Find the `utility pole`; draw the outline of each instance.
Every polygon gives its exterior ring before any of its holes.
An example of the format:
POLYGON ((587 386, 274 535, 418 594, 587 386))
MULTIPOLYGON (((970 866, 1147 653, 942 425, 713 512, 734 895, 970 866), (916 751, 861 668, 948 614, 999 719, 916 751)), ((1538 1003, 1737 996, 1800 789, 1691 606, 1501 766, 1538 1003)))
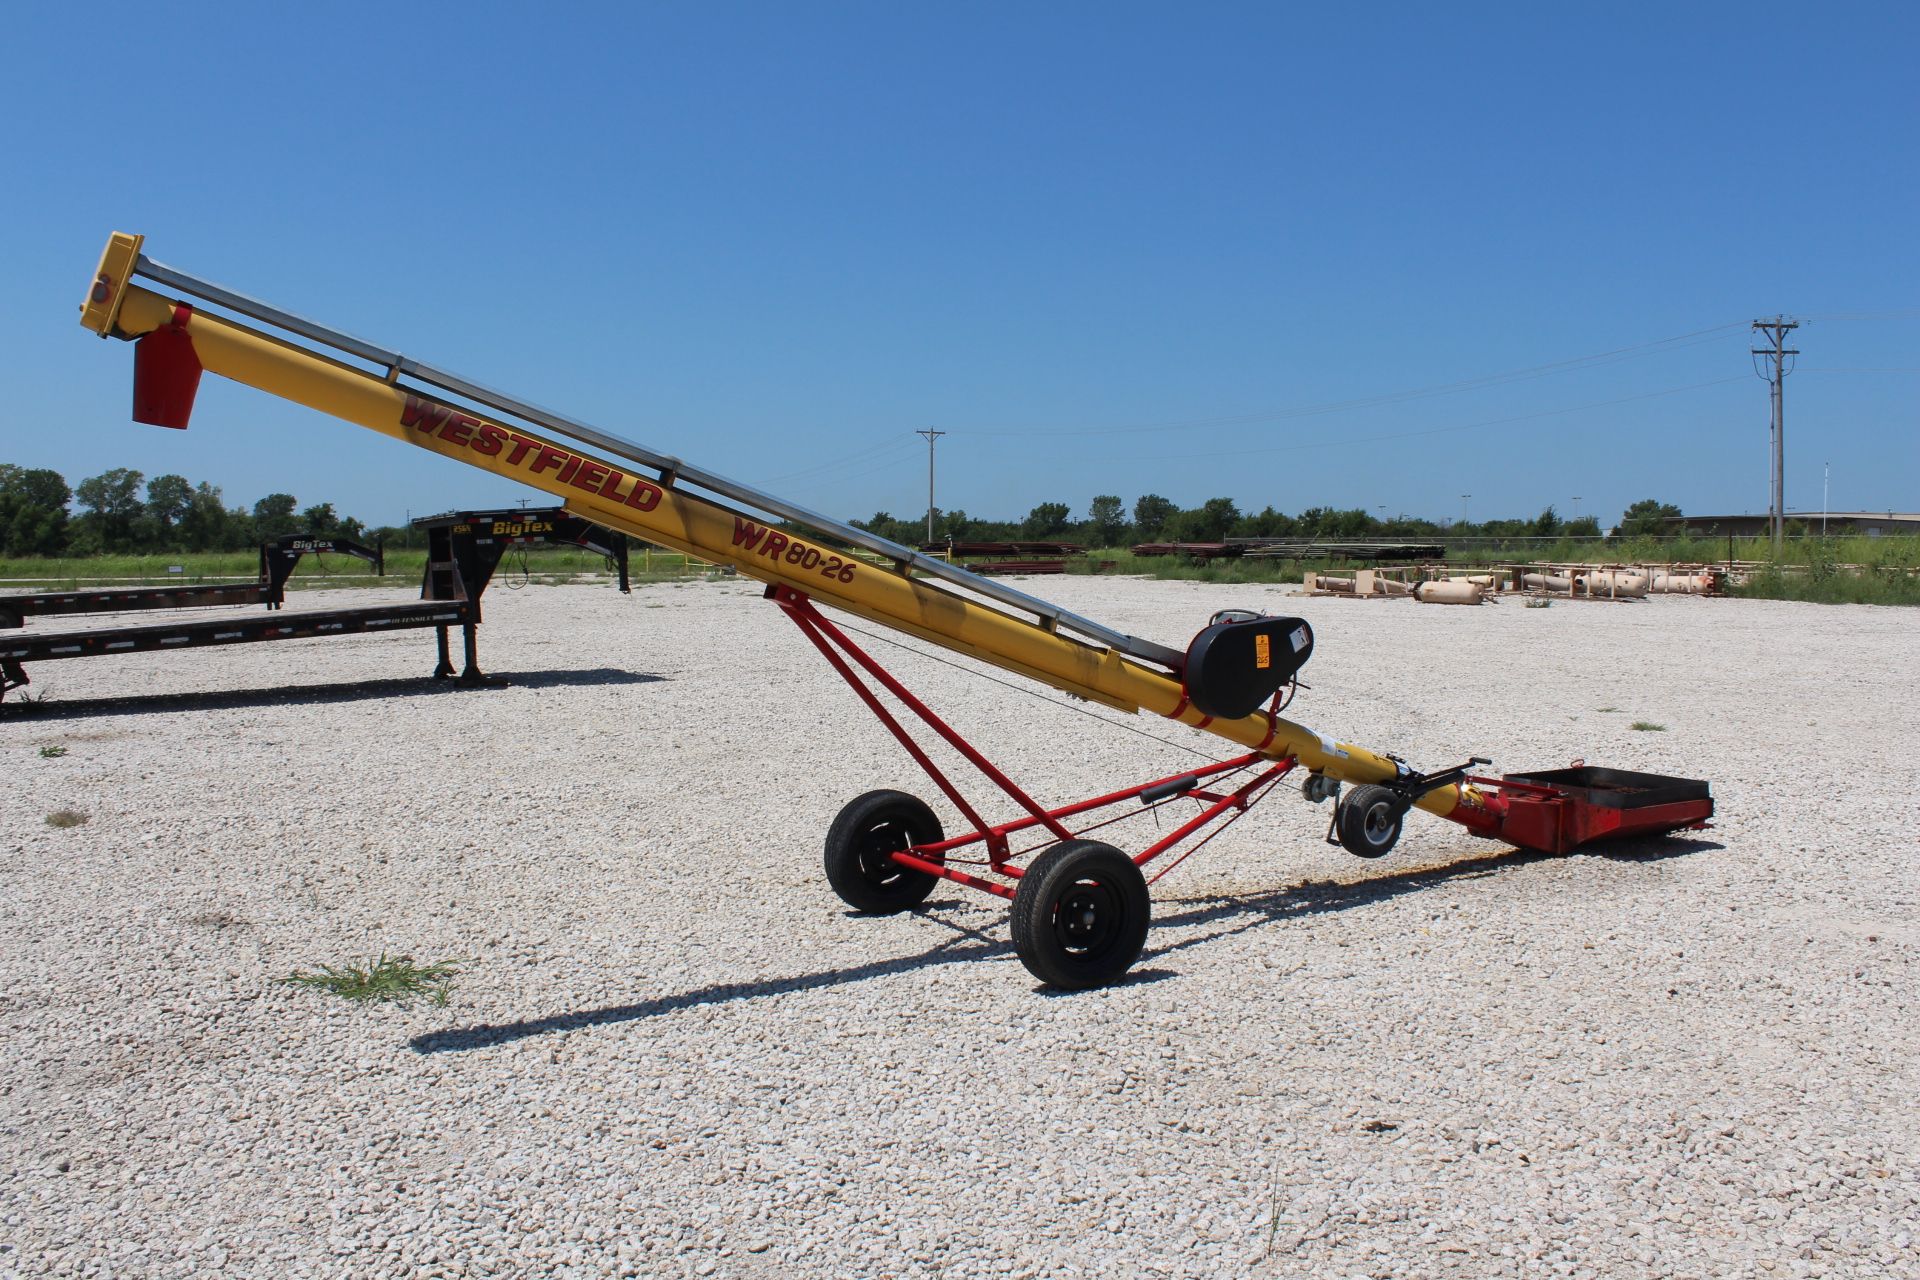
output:
POLYGON ((1463 526, 1467 523, 1468 513, 1467 503, 1472 495, 1463 493, 1460 497, 1462 502, 1462 513, 1461 522, 1463 526))
POLYGON ((1784 416, 1783 383, 1788 370, 1786 358, 1800 354, 1797 350, 1784 347, 1787 333, 1799 327, 1797 321, 1788 321, 1778 315, 1770 321, 1756 319, 1751 328, 1771 339, 1772 346, 1752 349, 1752 355, 1766 357, 1770 372, 1760 375, 1771 383, 1771 468, 1770 527, 1774 554, 1777 558, 1782 551, 1784 532, 1784 416))
POLYGON ((930 545, 934 539, 934 465, 935 441, 947 432, 931 429, 926 429, 915 432, 927 438, 929 449, 927 519, 926 532, 926 540, 930 545))
POLYGON ((1830 463, 1823 463, 1823 499, 1821 535, 1824 540, 1827 536, 1830 480, 1830 463))

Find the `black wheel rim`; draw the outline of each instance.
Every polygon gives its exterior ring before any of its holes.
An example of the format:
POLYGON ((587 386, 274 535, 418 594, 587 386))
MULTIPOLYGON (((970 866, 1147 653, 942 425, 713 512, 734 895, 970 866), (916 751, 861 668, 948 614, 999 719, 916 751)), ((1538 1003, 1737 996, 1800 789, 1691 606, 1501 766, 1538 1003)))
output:
POLYGON ((1056 901, 1053 919, 1054 935, 1070 960, 1095 961, 1111 949, 1124 930, 1127 912, 1123 901, 1112 885, 1100 878, 1088 877, 1067 886, 1056 901))
POLYGON ((893 860, 892 853, 908 849, 912 843, 911 834, 902 822, 891 820, 874 825, 861 835, 858 862, 863 877, 876 888, 889 888, 910 871, 893 860))

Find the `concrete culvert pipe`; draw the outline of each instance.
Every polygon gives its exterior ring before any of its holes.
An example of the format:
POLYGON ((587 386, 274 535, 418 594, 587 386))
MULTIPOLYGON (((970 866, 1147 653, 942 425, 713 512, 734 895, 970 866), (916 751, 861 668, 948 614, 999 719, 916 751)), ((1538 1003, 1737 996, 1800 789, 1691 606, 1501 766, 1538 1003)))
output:
POLYGON ((1696 594, 1703 593, 1709 589, 1712 580, 1708 575, 1692 574, 1655 573, 1651 582, 1651 590, 1657 593, 1679 593, 1696 594))
POLYGON ((1589 595, 1608 598, 1631 598, 1644 597, 1648 592, 1649 580, 1643 575, 1619 571, 1604 570, 1590 572, 1580 579, 1581 588, 1589 595))
POLYGON ((1484 591, 1480 586, 1470 581, 1456 580, 1423 582, 1414 589, 1415 598, 1423 603, 1462 604, 1478 605, 1482 602, 1484 591))

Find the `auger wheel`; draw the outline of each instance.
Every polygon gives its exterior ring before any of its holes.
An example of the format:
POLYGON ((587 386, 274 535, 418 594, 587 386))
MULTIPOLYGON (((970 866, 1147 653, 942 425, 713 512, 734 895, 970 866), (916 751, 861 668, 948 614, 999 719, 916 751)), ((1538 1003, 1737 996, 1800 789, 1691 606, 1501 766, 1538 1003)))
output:
MULTIPOLYGON (((933 811, 917 797, 899 791, 879 790, 861 795, 844 807, 832 823, 825 841, 824 864, 828 881, 838 895, 855 910, 875 914, 893 914, 910 910, 926 900, 939 877, 896 863, 890 855, 916 845, 935 843, 943 838, 942 826, 933 811)), ((927 855, 927 861, 944 862, 942 854, 927 855)))
POLYGON ((1062 841, 1035 859, 1020 880, 1011 912, 1011 938, 1021 962, 1039 980, 1058 989, 1077 990, 1105 986, 1117 981, 1140 956, 1149 924, 1150 900, 1144 876, 1132 860, 1112 846, 1092 841, 1062 841))
POLYGON ((1389 788, 1370 784, 1357 787, 1341 801, 1335 820, 1338 843, 1350 853, 1363 858, 1377 858, 1385 855, 1393 848, 1400 836, 1408 804, 1404 798, 1389 788))

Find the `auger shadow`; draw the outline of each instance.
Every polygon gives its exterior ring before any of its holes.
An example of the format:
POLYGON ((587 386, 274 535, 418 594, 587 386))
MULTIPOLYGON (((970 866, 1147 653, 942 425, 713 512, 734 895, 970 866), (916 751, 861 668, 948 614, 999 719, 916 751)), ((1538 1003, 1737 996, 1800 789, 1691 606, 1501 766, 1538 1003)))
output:
POLYGON ((413 1037, 408 1043, 417 1054, 441 1053, 493 1047, 527 1038, 658 1017, 703 1004, 740 1001, 826 988, 944 964, 970 963, 1012 954, 1011 944, 982 932, 930 914, 922 918, 952 930, 954 935, 921 953, 788 977, 717 984, 631 1003, 563 1013, 514 1022, 445 1029, 413 1037))
POLYGON ((557 688, 656 683, 669 678, 661 675, 610 668, 508 672, 483 684, 466 684, 456 679, 439 680, 429 676, 235 690, 217 690, 65 700, 21 699, 0 705, 0 717, 10 720, 51 721, 97 715, 135 715, 265 707, 315 705, 414 697, 451 695, 464 691, 498 687, 557 688))
MULTIPOLYGON (((953 931, 953 936, 918 954, 780 978, 716 984, 641 1001, 512 1022, 443 1029, 414 1037, 407 1043, 417 1054, 442 1053, 494 1047, 523 1039, 658 1017, 699 1005, 749 1000, 838 986, 939 965, 970 963, 1012 955, 1008 941, 933 913, 951 902, 934 902, 922 908, 918 918, 953 931)), ((1494 875, 1504 869, 1552 859, 1557 856, 1510 849, 1435 866, 1402 871, 1351 882, 1308 881, 1280 890, 1205 899, 1203 906, 1173 901, 1190 909, 1156 916, 1155 927, 1205 925, 1247 917, 1238 923, 1143 952, 1142 962, 1286 920, 1359 908, 1459 881, 1494 875)), ((1627 863, 1655 862, 1723 847, 1708 840, 1671 839, 1655 842, 1637 842, 1570 856, 1596 856, 1627 863)), ((1178 975, 1165 969, 1137 967, 1124 980, 1129 985, 1162 981, 1178 975)), ((1038 995, 1067 996, 1076 995, 1037 988, 1038 995)))
POLYGON ((1694 838, 1670 837, 1605 844, 1563 855, 1508 848, 1439 865, 1397 871, 1353 881, 1309 880, 1281 889, 1251 894, 1174 901, 1188 910, 1156 914, 1155 927, 1196 926, 1239 920, 1235 924, 1157 947, 1149 945, 1142 959, 1156 958, 1280 922, 1366 907, 1453 883, 1492 876, 1510 868, 1571 857, 1596 857, 1620 863, 1652 863, 1725 847, 1714 841, 1694 838))

